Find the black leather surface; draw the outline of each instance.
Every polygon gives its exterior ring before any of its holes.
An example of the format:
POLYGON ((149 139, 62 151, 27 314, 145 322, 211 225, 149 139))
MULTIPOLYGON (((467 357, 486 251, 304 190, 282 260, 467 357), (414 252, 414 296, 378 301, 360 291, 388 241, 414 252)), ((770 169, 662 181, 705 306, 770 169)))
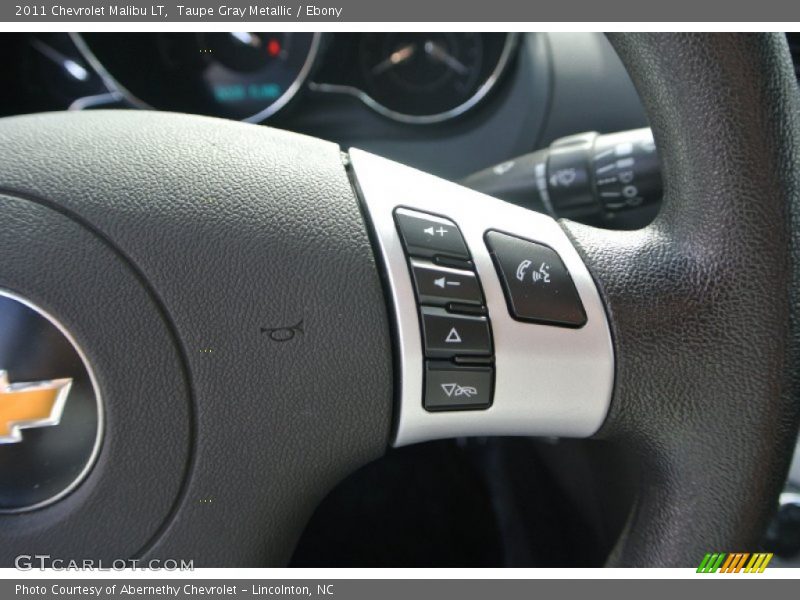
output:
MULTIPOLYGON (((187 370, 195 411, 193 458, 177 509, 162 526, 160 537, 141 551, 146 556, 194 559, 196 567, 283 565, 314 506, 337 481, 354 468, 383 454, 389 440, 392 393, 391 349, 385 304, 364 223, 335 145, 271 129, 206 118, 132 111, 41 115, 0 120, 0 187, 9 192, 34 196, 84 222, 112 245, 147 281, 175 331, 187 370), (274 342, 262 329, 299 326, 291 340, 274 342)), ((88 540, 100 535, 124 538, 135 535, 137 523, 121 520, 118 530, 100 529, 100 522, 72 535, 88 540)), ((139 475, 132 484, 155 493, 159 478, 139 475)), ((96 325, 89 311, 75 324, 76 336, 96 325)), ((122 318, 119 330, 105 333, 122 340, 135 334, 122 318)), ((140 440, 154 457, 163 450, 152 438, 140 440)), ((137 389, 113 402, 138 402, 137 389)), ((157 371, 138 374, 144 380, 157 380, 165 374, 157 371)), ((105 273, 86 270, 83 277, 103 279, 105 273)), ((38 260, 30 256, 32 278, 38 260)), ((87 353, 103 353, 102 348, 89 347, 87 353)), ((140 501, 132 494, 125 502, 140 501)))
POLYGON ((663 212, 653 225, 639 232, 605 232, 565 222, 602 289, 611 319, 617 360, 616 387, 609 417, 599 436, 625 444, 640 455, 642 471, 639 499, 609 564, 627 566, 696 566, 706 551, 755 551, 782 484, 798 428, 797 361, 798 211, 800 207, 798 99, 792 66, 782 36, 762 34, 627 34, 611 36, 647 107, 663 164, 666 192, 663 212))

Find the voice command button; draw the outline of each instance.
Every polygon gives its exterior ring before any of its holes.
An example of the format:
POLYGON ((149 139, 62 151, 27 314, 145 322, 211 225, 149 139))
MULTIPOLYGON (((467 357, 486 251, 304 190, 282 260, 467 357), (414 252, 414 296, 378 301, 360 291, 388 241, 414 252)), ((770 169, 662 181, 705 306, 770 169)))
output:
POLYGON ((485 235, 485 241, 495 264, 502 284, 509 312, 514 319, 570 327, 582 327, 586 322, 586 314, 571 277, 558 254, 548 246, 495 231, 488 231, 485 235))

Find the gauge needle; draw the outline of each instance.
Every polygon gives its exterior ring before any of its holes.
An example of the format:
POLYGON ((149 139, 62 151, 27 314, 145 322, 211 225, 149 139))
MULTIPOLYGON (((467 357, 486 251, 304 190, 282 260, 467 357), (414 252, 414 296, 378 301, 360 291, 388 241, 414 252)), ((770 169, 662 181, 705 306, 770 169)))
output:
POLYGON ((414 54, 416 50, 416 44, 409 44, 395 51, 386 58, 371 69, 372 74, 377 75, 395 66, 403 63, 410 59, 414 54))
POLYGON ((34 39, 31 43, 33 47, 46 57, 63 68, 70 76, 82 82, 89 80, 89 72, 81 65, 75 61, 65 56, 50 46, 38 39, 34 39))
POLYGON ((262 46, 262 42, 261 38, 257 35, 253 33, 249 32, 230 32, 230 35, 239 42, 244 45, 250 46, 254 48, 259 48, 262 46))
POLYGON ((427 55, 444 64, 454 71, 461 75, 465 75, 469 72, 468 68, 461 62, 449 53, 440 45, 430 40, 425 42, 424 49, 427 55))

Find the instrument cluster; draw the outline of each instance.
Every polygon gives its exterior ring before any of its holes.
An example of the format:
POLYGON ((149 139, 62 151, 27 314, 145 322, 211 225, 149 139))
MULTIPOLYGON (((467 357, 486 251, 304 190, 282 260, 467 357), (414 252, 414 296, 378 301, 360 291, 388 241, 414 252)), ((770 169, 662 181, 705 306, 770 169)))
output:
POLYGON ((322 33, 220 32, 192 33, 94 33, 31 36, 29 52, 39 72, 55 71, 78 90, 81 83, 94 83, 97 89, 73 99, 71 109, 123 106, 195 113, 258 123, 268 121, 307 94, 350 96, 386 118, 402 123, 425 124, 444 122, 467 113, 491 93, 513 61, 518 45, 518 33, 322 33))

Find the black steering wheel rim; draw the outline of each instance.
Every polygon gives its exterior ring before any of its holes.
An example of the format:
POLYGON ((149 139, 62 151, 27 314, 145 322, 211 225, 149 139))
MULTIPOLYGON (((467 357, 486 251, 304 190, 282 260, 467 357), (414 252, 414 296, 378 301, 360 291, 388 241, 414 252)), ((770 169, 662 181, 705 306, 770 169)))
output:
POLYGON ((616 440, 638 453, 641 471, 638 499, 608 564, 624 566, 693 566, 707 552, 757 549, 785 479, 797 434, 798 404, 797 374, 798 306, 797 219, 800 204, 798 102, 794 71, 783 34, 623 34, 610 36, 645 104, 662 161, 665 193, 663 209, 651 227, 632 233, 606 232, 565 224, 602 288, 615 340, 616 375, 614 399, 608 418, 598 437, 616 440))

